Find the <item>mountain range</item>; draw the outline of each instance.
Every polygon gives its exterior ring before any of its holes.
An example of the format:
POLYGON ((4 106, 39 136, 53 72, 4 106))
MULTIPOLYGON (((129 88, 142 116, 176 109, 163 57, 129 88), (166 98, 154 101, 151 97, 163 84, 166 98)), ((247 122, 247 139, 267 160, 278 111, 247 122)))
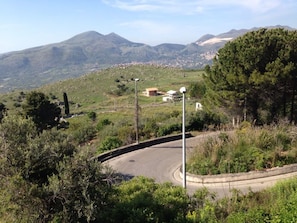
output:
MULTIPOLYGON (((258 28, 248 29, 234 30, 218 35, 207 34, 195 41, 186 45, 166 43, 155 46, 151 46, 146 44, 132 42, 114 33, 103 35, 94 31, 84 32, 62 42, 45 45, 27 49, 21 51, 17 51, 0 54, 0 92, 8 92, 17 89, 30 89, 61 80, 78 77, 90 72, 110 67, 121 64, 147 63, 177 67, 188 69, 198 69, 202 68, 207 64, 211 64, 213 58, 216 53, 227 42, 250 31, 260 29, 258 28)), ((289 27, 277 26, 267 28, 277 28, 293 29, 289 27)))

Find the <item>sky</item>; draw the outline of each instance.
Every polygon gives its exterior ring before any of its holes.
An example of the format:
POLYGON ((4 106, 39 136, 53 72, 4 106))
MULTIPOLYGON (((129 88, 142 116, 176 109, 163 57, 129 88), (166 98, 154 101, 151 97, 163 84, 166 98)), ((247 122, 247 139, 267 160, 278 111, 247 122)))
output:
POLYGON ((26 0, 0 0, 0 54, 63 41, 86 31, 95 31, 101 34, 106 35, 113 32, 133 42, 144 43, 153 46, 164 43, 188 44, 194 42, 204 35, 209 34, 217 35, 235 29, 249 29, 255 27, 261 27, 281 25, 297 28, 297 0, 291 0, 26 0))

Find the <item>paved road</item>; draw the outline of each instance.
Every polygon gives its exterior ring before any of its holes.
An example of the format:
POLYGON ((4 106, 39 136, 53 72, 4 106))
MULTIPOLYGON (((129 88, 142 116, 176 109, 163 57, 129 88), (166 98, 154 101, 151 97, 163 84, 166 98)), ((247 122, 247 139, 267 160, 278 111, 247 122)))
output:
MULTIPOLYGON (((182 178, 181 180, 179 169, 182 163, 182 140, 175 141, 157 145, 125 154, 106 161, 105 163, 109 165, 115 170, 129 177, 140 176, 146 176, 155 179, 158 183, 168 182, 172 182, 173 184, 182 186, 182 178)), ((217 197, 223 197, 229 195, 231 189, 235 188, 241 190, 242 192, 246 192, 250 190, 254 191, 258 191, 273 185, 277 180, 290 177, 297 175, 297 173, 292 173, 288 174, 285 174, 281 176, 270 177, 245 181, 240 181, 231 183, 203 184, 187 182, 187 190, 190 195, 199 188, 207 187, 209 190, 217 193, 217 197)), ((186 139, 187 154, 190 154, 192 148, 203 140, 210 136, 209 132, 207 135, 202 135, 186 139)))

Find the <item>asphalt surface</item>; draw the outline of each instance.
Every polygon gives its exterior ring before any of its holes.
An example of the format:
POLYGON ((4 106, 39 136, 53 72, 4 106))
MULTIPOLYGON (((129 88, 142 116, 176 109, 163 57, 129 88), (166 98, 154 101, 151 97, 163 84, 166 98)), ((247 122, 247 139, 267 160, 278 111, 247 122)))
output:
MULTIPOLYGON (((179 169, 182 164, 182 140, 178 140, 149 147, 135 151, 116 157, 105 162, 105 164, 109 165, 116 171, 122 174, 128 178, 131 178, 135 176, 145 176, 151 178, 160 183, 171 182, 175 185, 182 186, 182 180, 179 169)), ((297 175, 296 171, 295 173, 285 174, 271 177, 227 183, 205 184, 195 183, 187 181, 186 186, 188 194, 193 194, 197 189, 205 187, 209 189, 209 191, 216 193, 218 198, 230 195, 232 189, 237 189, 244 193, 251 191, 258 191, 274 185, 277 181, 297 175)), ((208 133, 206 134, 186 139, 186 152, 188 157, 194 147, 210 136, 217 133, 208 133)))

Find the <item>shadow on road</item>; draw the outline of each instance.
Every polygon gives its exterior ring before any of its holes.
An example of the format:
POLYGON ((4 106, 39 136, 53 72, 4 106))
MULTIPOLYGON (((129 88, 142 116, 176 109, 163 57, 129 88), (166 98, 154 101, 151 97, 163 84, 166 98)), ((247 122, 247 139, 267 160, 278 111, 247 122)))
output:
POLYGON ((136 176, 128 174, 116 173, 116 182, 119 183, 120 183, 124 181, 128 181, 134 178, 136 176))

